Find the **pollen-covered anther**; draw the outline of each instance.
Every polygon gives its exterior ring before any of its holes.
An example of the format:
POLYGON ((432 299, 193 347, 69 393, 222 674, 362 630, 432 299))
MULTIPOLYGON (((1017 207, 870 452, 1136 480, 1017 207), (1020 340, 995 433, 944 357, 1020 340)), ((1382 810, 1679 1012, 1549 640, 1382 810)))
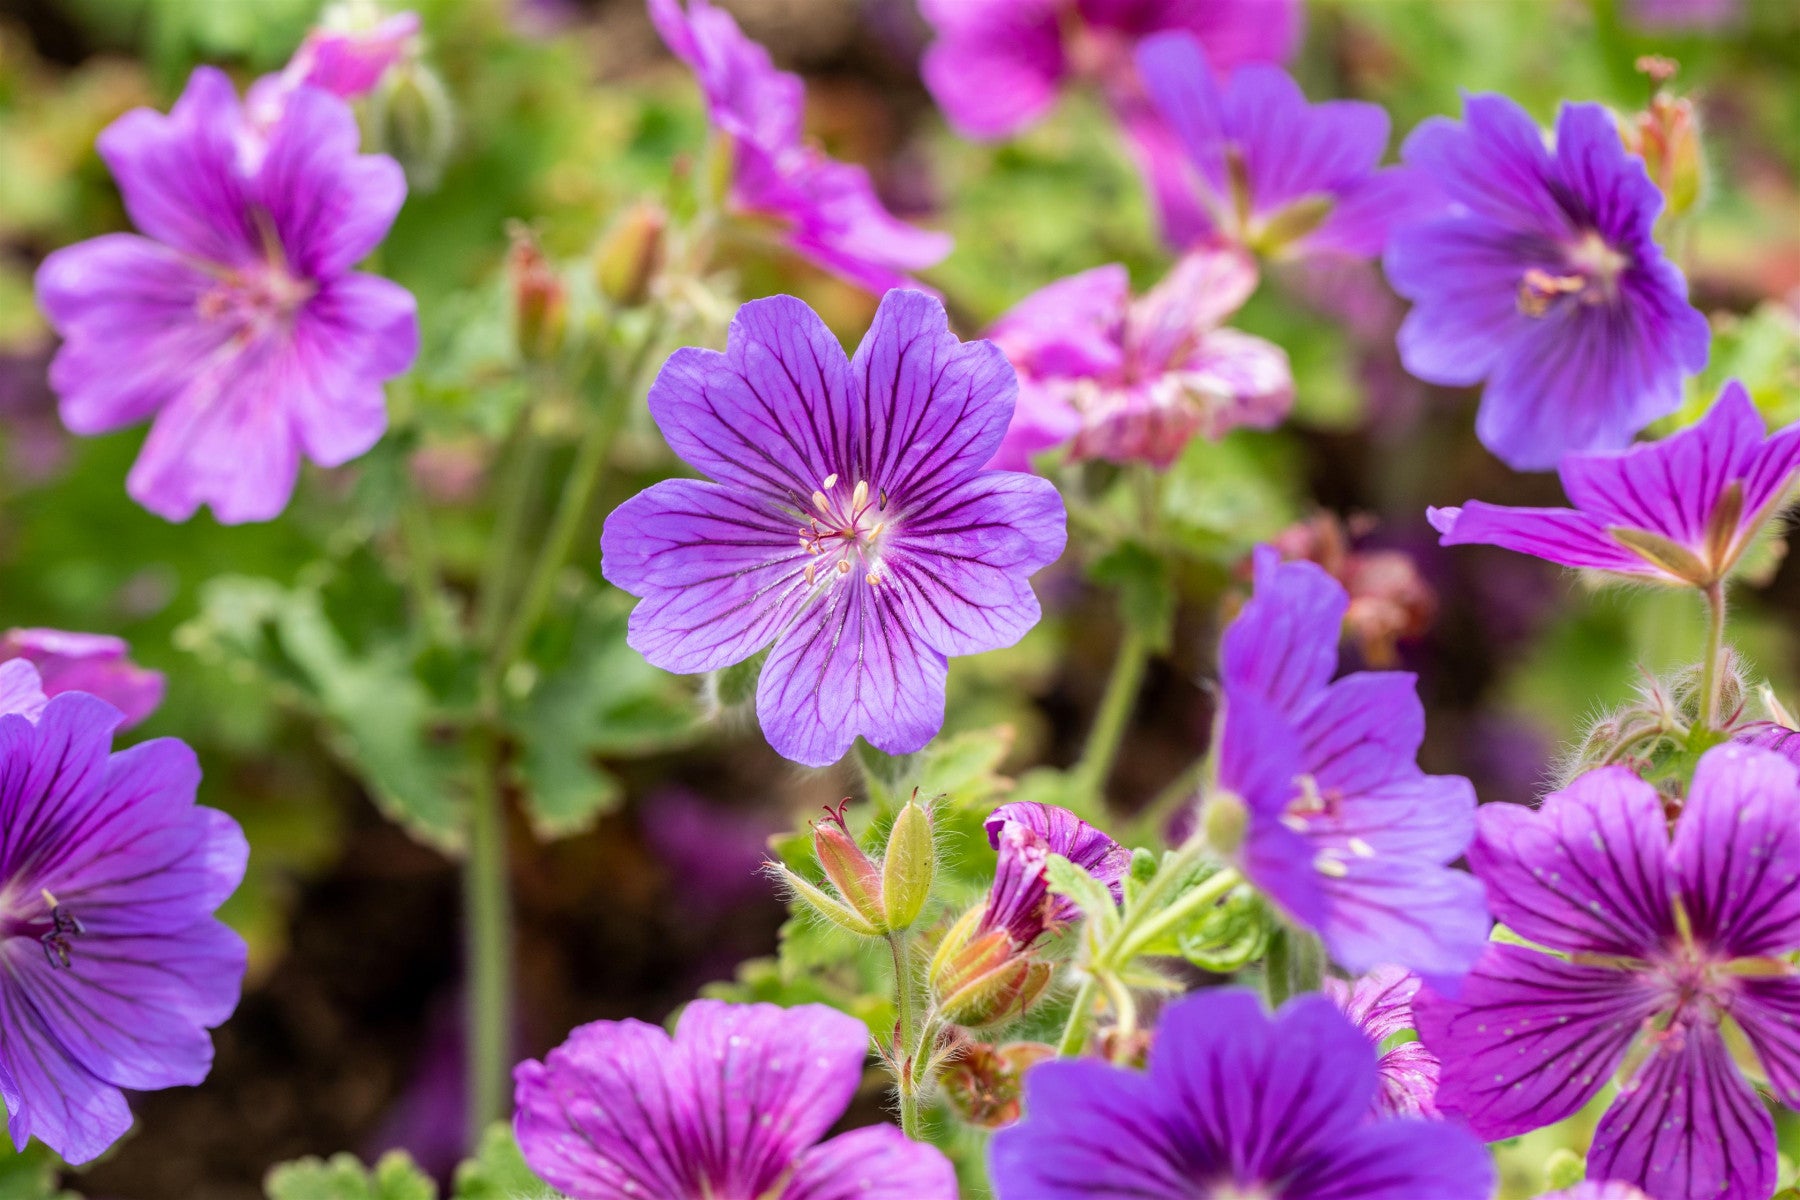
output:
POLYGON ((828 500, 822 491, 815 490, 812 495, 812 500, 814 504, 822 514, 830 515, 830 508, 828 500))
POLYGON ((866 504, 869 493, 869 487, 866 481, 858 481, 854 487, 851 499, 853 510, 859 510, 866 504))
POLYGON ((1331 878, 1345 878, 1349 873, 1349 869, 1346 863, 1328 853, 1322 853, 1314 857, 1313 864, 1314 868, 1321 874, 1331 878))
POLYGON ((839 476, 835 473, 830 473, 822 480, 822 489, 828 490, 835 486, 839 476))
POLYGON ((851 565, 848 559, 840 558, 836 564, 836 570, 839 575, 847 575, 851 569, 851 565))
POLYGON ((866 581, 868 585, 872 587, 881 583, 881 577, 878 572, 872 570, 866 574, 866 581))
POLYGON ((1526 271, 1521 281, 1518 294, 1518 309, 1527 316, 1538 317, 1545 315, 1555 300, 1562 296, 1581 293, 1587 286, 1587 279, 1579 274, 1555 275, 1534 266, 1526 271))

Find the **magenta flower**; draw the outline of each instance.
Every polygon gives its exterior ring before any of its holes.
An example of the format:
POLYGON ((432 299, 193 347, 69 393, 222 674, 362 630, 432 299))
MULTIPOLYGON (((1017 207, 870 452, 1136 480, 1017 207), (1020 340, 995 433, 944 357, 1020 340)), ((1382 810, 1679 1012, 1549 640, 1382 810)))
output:
POLYGON ((0 1013, 0 1086, 15 1147, 35 1136, 71 1164, 91 1161, 127 1131, 132 1119, 123 1092, 199 1084, 211 1069, 210 1033, 236 1008, 247 956, 242 940, 212 915, 242 880, 248 850, 239 826, 223 813, 194 805, 200 769, 186 744, 160 738, 111 754, 111 740, 122 714, 94 696, 71 692, 45 700, 30 663, 18 658, 0 665, 0 1013))
POLYGON ((853 361, 810 308, 785 295, 745 304, 732 321, 726 353, 687 348, 671 356, 649 393, 650 412, 678 457, 713 480, 664 480, 611 513, 603 533, 603 574, 615 585, 643 599, 630 616, 628 642, 664 670, 696 674, 739 662, 774 644, 760 677, 756 711, 773 748, 788 758, 814 767, 837 761, 860 735, 890 754, 921 749, 943 724, 947 657, 1013 645, 1041 615, 1027 578, 1062 554, 1065 512, 1055 487, 1033 476, 982 469, 999 444, 1013 410, 1015 376, 1000 351, 987 342, 962 343, 950 332, 942 303, 920 292, 887 294, 853 361))
POLYGON ((1627 1183, 1586 1181, 1574 1187, 1546 1195, 1542 1200, 1651 1200, 1639 1189, 1627 1183))
POLYGON ((1081 914, 1072 900, 1049 892, 1046 864, 1049 855, 1061 855, 1108 887, 1115 901, 1122 897, 1123 881, 1130 868, 1131 852, 1065 808, 1034 802, 1014 802, 996 808, 984 822, 989 842, 998 853, 996 874, 977 930, 1006 929, 1015 946, 1026 949, 1052 928, 1077 920, 1081 914))
POLYGON ((859 1128, 822 1142, 858 1089, 870 1036, 861 1022, 818 1004, 782 1009, 769 1004, 735 1005, 700 999, 684 1009, 672 1038, 659 1027, 634 1020, 602 1021, 580 1027, 542 1063, 528 1060, 517 1068, 515 1131, 529 1166, 571 1200, 923 1200, 956 1200, 955 1172, 937 1149, 909 1141, 891 1124, 859 1128))
POLYGON ((1436 116, 1415 129, 1403 147, 1404 161, 1429 176, 1452 202, 1446 213, 1395 230, 1384 259, 1392 286, 1415 304, 1398 334, 1405 367, 1424 381, 1460 387, 1487 382, 1476 424, 1482 443, 1515 470, 1549 469, 1566 453, 1623 449, 1644 426, 1679 407, 1683 377, 1705 366, 1709 340, 1707 320, 1687 302, 1685 280, 1651 236, 1664 201, 1640 159, 1626 152, 1613 118, 1598 104, 1563 104, 1552 151, 1524 109, 1501 95, 1467 96, 1463 123, 1436 116))
POLYGON ((266 136, 251 127, 226 76, 201 67, 168 116, 140 108, 122 116, 98 140, 140 234, 111 234, 55 251, 36 276, 39 304, 65 341, 51 368, 63 420, 76 433, 95 435, 151 418, 154 424, 126 484, 132 498, 170 521, 186 520, 204 503, 225 523, 271 519, 285 509, 303 456, 328 467, 342 464, 373 447, 387 426, 382 381, 407 369, 418 347, 412 295, 388 280, 350 270, 385 234, 406 193, 400 168, 386 157, 358 155, 356 120, 344 102, 313 88, 298 89, 266 136))
POLYGON ((1468 855, 1499 920, 1521 937, 1554 953, 1514 944, 1493 943, 1454 999, 1423 989, 1415 1002, 1420 1036, 1443 1061, 1438 1105, 1489 1139, 1507 1138, 1561 1119, 1587 1104, 1628 1061, 1623 1088, 1600 1121, 1587 1162, 1589 1179, 1629 1181, 1660 1200, 1764 1200, 1775 1183, 1776 1145, 1771 1116, 1737 1065, 1724 1023, 1760 1063, 1774 1094, 1789 1107, 1800 1107, 1800 979, 1789 956, 1800 944, 1800 775, 1786 759, 1748 747, 1726 744, 1703 755, 1671 837, 1659 791, 1620 766, 1591 771, 1535 811, 1511 805, 1486 805, 1479 812, 1480 837, 1468 855))
POLYGON ((1410 672, 1357 672, 1332 681, 1347 598, 1344 589, 1315 563, 1280 561, 1278 552, 1262 546, 1255 558, 1255 594, 1224 634, 1220 659, 1225 711, 1217 758, 1219 798, 1242 808, 1241 844, 1229 849, 1246 877, 1299 925, 1318 931, 1334 959, 1353 972, 1390 964, 1449 981, 1471 968, 1486 944, 1489 922, 1477 880, 1445 865, 1462 855, 1473 833, 1474 793, 1466 778, 1423 774, 1414 761, 1424 733, 1424 714, 1410 672))
POLYGON ((1049 285, 1002 315, 989 332, 1020 373, 1019 399, 1013 420, 992 466, 1027 470, 1029 455, 1068 441, 1072 458, 1146 462, 1163 469, 1172 464, 1195 435, 1216 439, 1235 427, 1272 428, 1285 417, 1293 401, 1293 383, 1286 352, 1269 342, 1221 325, 1256 289, 1255 261, 1233 249, 1189 253, 1150 293, 1133 302, 1125 269, 1117 264, 1093 269, 1049 285))
POLYGON ((1700 30, 1716 30, 1732 24, 1742 17, 1743 0, 1624 0, 1624 14, 1629 22, 1646 30, 1665 31, 1700 30))
POLYGON ((732 17, 702 0, 666 0, 649 0, 650 15, 665 43, 697 75, 714 128, 729 141, 732 156, 731 202, 740 212, 778 222, 787 246, 800 256, 864 289, 879 293, 907 283, 909 274, 936 264, 950 252, 949 236, 918 229, 895 219, 881 203, 865 168, 835 161, 805 141, 803 129, 804 85, 798 76, 775 69, 765 48, 745 37, 732 17))
POLYGON ((1374 1107, 1381 1115, 1438 1117, 1435 1099, 1440 1068, 1437 1057, 1419 1041, 1404 1042, 1382 1052, 1380 1048, 1387 1039, 1414 1026, 1412 1002, 1422 983, 1417 976, 1394 967, 1381 967, 1351 982, 1328 978, 1323 991, 1378 1050, 1378 1086, 1374 1107))
POLYGON ((1573 568, 1596 569, 1669 584, 1708 587, 1724 579, 1760 528, 1786 504, 1790 485, 1800 468, 1800 423, 1766 437, 1764 424, 1741 383, 1731 381, 1700 423, 1660 440, 1615 453, 1574 454, 1564 458, 1559 472, 1574 509, 1511 509, 1472 500, 1460 508, 1431 509, 1428 516, 1446 544, 1493 544, 1573 568))
POLYGON ((281 73, 258 80, 250 90, 246 104, 260 123, 271 124, 278 119, 288 97, 301 86, 312 86, 349 101, 367 95, 379 85, 387 72, 416 46, 422 25, 416 12, 402 12, 370 21, 357 12, 327 10, 326 21, 309 33, 281 73))
POLYGON ((1395 224, 1435 212, 1444 202, 1421 172, 1380 165, 1389 137, 1389 118, 1380 105, 1343 99, 1310 105, 1295 81, 1279 66, 1255 64, 1238 68, 1225 83, 1217 79, 1200 42, 1185 33, 1169 33, 1145 41, 1136 57, 1144 84, 1192 171, 1192 200, 1184 207, 1191 219, 1167 231, 1178 247, 1223 239, 1258 252, 1293 257, 1327 254, 1363 260, 1380 255, 1395 224))
POLYGON ((0 661, 23 659, 32 663, 41 678, 43 690, 49 696, 75 691, 93 694, 119 709, 124 719, 120 728, 128 728, 146 719, 162 702, 165 684, 163 673, 143 668, 128 660, 129 646, 117 637, 37 628, 14 628, 0 635, 0 661))
POLYGON ((1089 1059, 1052 1060, 1033 1067, 1026 1074, 1024 1120, 993 1135, 989 1167, 997 1200, 1193 1200, 1198 1197, 1280 1197, 1284 1200, 1480 1200, 1493 1194, 1496 1173, 1482 1143, 1461 1127, 1414 1118, 1370 1119, 1377 1090, 1375 1055, 1366 1038, 1322 995, 1297 996, 1271 1017, 1253 992, 1230 988, 1198 992, 1168 1007, 1160 1020, 1145 1073, 1089 1059))
POLYGON ((923 78, 951 124, 965 136, 990 140, 1015 134, 1047 113, 1064 84, 1078 80, 1096 86, 1112 107, 1169 230, 1186 246, 1187 234, 1203 225, 1176 139, 1148 97, 1134 61, 1134 50, 1143 39, 1174 30, 1198 38, 1214 68, 1227 71, 1246 63, 1285 61, 1298 43, 1301 24, 1300 0, 921 0, 920 9, 939 36, 920 64, 923 78))

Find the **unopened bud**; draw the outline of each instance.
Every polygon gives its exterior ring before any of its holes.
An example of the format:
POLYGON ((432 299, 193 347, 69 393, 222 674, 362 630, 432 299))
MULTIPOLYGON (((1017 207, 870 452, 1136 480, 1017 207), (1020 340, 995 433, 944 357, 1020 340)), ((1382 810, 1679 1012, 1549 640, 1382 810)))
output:
POLYGON ((845 930, 863 937, 880 936, 880 931, 857 913, 813 884, 781 864, 771 863, 767 868, 770 874, 787 888, 792 897, 818 916, 845 930))
POLYGON ((1627 148, 1644 160, 1649 176, 1665 196, 1664 217, 1677 217, 1691 210, 1700 198, 1704 184, 1704 158, 1696 109, 1689 98, 1674 96, 1664 89, 1677 70, 1674 61, 1657 56, 1646 56, 1638 60, 1638 68, 1650 78, 1654 92, 1647 109, 1620 120, 1621 136, 1627 148))
POLYGON ((951 1023, 972 1029, 999 1024, 1021 1015, 1044 991, 1051 977, 1051 967, 1016 947, 1004 929, 978 930, 982 909, 978 906, 962 916, 946 935, 933 958, 927 976, 938 1012, 951 1023))
POLYGON ((652 286, 663 264, 668 216, 661 206, 649 201, 641 201, 619 214, 595 251, 595 279, 600 292, 613 302, 623 307, 633 307, 643 304, 650 296, 652 286))
POLYGON ((1203 803, 1201 814, 1201 827, 1207 844, 1222 855, 1231 856, 1240 848, 1246 835, 1249 813, 1242 799, 1233 793, 1220 789, 1209 793, 1203 803))
POLYGON ((1553 1191, 1574 1188, 1582 1182, 1586 1175, 1585 1163, 1581 1155, 1563 1146, 1552 1152, 1545 1163, 1545 1187, 1553 1191))
POLYGON ((984 1129, 997 1129, 1016 1122, 1020 1118, 1023 1075, 1028 1068, 1055 1055, 1054 1047, 1036 1042, 1016 1042, 998 1046, 968 1041, 951 1054, 938 1075, 945 1097, 953 1111, 967 1124, 984 1129))
POLYGON ((528 361, 540 362, 552 359, 562 346, 567 324, 567 291, 559 275, 544 255, 533 233, 522 224, 515 223, 508 229, 512 244, 507 263, 507 272, 513 299, 516 342, 521 356, 528 361))
POLYGON ((882 904, 888 927, 894 931, 906 930, 916 922, 928 901, 934 881, 936 852, 929 813, 915 798, 907 803, 895 818, 889 837, 882 867, 882 904))
POLYGON ((840 808, 814 826, 814 849, 820 866, 842 900, 877 933, 884 934, 890 930, 882 899, 883 882, 881 869, 861 848, 849 832, 840 808))
POLYGON ((414 60, 398 63, 388 71, 382 83, 369 97, 370 148, 391 155, 403 168, 410 188, 416 193, 435 190, 449 161, 455 140, 456 118, 452 100, 438 76, 422 61, 414 60))

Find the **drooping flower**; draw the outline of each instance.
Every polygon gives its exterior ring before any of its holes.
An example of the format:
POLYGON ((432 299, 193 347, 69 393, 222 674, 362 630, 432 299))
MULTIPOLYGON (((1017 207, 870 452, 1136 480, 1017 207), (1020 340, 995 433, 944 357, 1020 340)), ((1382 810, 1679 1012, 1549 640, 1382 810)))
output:
POLYGON ((1630 1181, 1659 1200, 1763 1200, 1774 1188, 1777 1152, 1771 1116, 1733 1058, 1736 1041, 1758 1060, 1777 1098, 1800 1108, 1800 977, 1789 957, 1800 945, 1800 773, 1779 755, 1729 744, 1704 754, 1671 837, 1658 790, 1623 767, 1605 767, 1582 776, 1536 811, 1508 805, 1484 805, 1469 862, 1486 886, 1496 917, 1522 938, 1555 953, 1515 944, 1491 944, 1455 999, 1422 989, 1414 1004, 1421 1039, 1442 1059, 1438 1106, 1489 1139, 1507 1138, 1561 1119, 1587 1104, 1624 1068, 1624 1086, 1600 1121, 1587 1162, 1589 1179, 1630 1181))
POLYGON ((1468 970, 1485 947, 1489 924, 1478 881, 1444 865, 1462 855, 1474 831, 1475 793, 1463 777, 1426 775, 1415 765, 1425 720, 1410 672, 1362 671, 1333 680, 1347 598, 1343 588, 1312 562, 1281 563, 1277 552, 1264 546, 1255 555, 1255 594, 1225 633, 1219 658, 1224 700, 1216 790, 1208 799, 1207 827, 1251 882, 1297 924, 1317 931, 1334 958, 1353 972, 1390 964, 1449 981, 1468 970))
POLYGON ((51 370, 64 422, 76 433, 95 435, 151 418, 153 426, 126 484, 134 500, 171 521, 185 520, 206 503, 223 523, 272 519, 285 508, 303 455, 324 466, 337 466, 369 450, 386 429, 383 381, 407 369, 417 349, 417 326, 413 296, 391 281, 349 270, 384 237, 406 193, 399 167, 386 157, 359 155, 357 122, 344 102, 316 88, 299 87, 266 133, 251 127, 228 79, 216 69, 199 68, 169 115, 140 108, 116 120, 98 140, 140 234, 110 234, 53 252, 37 273, 38 302, 64 341, 51 370))
POLYGON ((1443 199, 1418 170, 1380 166, 1391 124, 1385 110, 1376 104, 1342 99, 1311 104, 1291 77, 1278 65, 1254 64, 1236 69, 1224 83, 1216 77, 1201 43, 1186 33, 1168 33, 1145 41, 1136 57, 1144 84, 1191 170, 1190 221, 1167 232, 1178 247, 1223 239, 1260 253, 1295 258, 1324 254, 1366 260, 1380 255, 1394 226, 1442 208, 1443 199))
POLYGON ((732 16, 703 1, 649 0, 650 15, 668 48, 692 69, 703 92, 713 128, 729 141, 732 158, 730 200, 738 211, 779 223, 783 240, 796 254, 861 287, 877 293, 908 283, 908 274, 935 265, 950 252, 949 236, 916 228, 895 218, 882 204, 864 167, 835 161, 804 139, 804 84, 798 76, 775 69, 766 50, 742 33, 732 16))
POLYGON ((1408 136, 1403 161, 1426 174, 1450 198, 1447 212, 1396 229, 1384 258, 1393 287, 1414 303, 1397 339, 1407 370, 1430 382, 1463 387, 1487 381, 1476 423, 1481 442, 1515 470, 1550 469, 1567 453, 1623 449, 1644 426, 1679 407, 1683 377, 1705 366, 1709 339, 1707 320, 1687 302, 1685 278, 1664 256, 1651 234, 1664 200, 1640 161, 1625 150, 1613 118, 1598 104, 1563 104, 1552 151, 1525 111, 1505 96, 1467 96, 1463 123, 1431 117, 1408 136))
POLYGON ((1167 468, 1195 435, 1216 439, 1235 427, 1272 428, 1285 417, 1293 401, 1293 382, 1286 353, 1275 344, 1221 325, 1256 289, 1255 261, 1233 249, 1189 253, 1152 291, 1134 301, 1123 266, 1095 268, 1049 285, 1002 315, 989 332, 1020 373, 1019 403, 993 466, 1025 470, 1029 455, 1069 440, 1073 458, 1144 462, 1167 468))
POLYGON ((193 803, 200 773, 191 749, 175 739, 155 739, 112 754, 110 741, 122 715, 101 699, 71 691, 45 701, 30 663, 18 658, 0 665, 0 1022, 0 1086, 15 1147, 35 1136, 71 1164, 91 1161, 127 1131, 132 1119, 123 1092, 199 1084, 213 1062, 210 1034, 236 1007, 247 958, 244 942, 212 915, 243 878, 248 849, 238 825, 224 814, 193 803))
POLYGON ((1495 1187, 1495 1171, 1482 1143, 1461 1127, 1409 1117, 1370 1120, 1377 1089, 1375 1055, 1366 1038, 1322 995, 1297 996, 1272 1017, 1252 992, 1233 988, 1202 991, 1169 1006, 1160 1020, 1145 1073, 1083 1058, 1040 1063, 1026 1073, 1024 1120, 994 1135, 989 1162, 997 1200, 1090 1200, 1127 1196, 1142 1200, 1278 1196, 1285 1200, 1421 1200, 1484 1200, 1495 1187))
POLYGON ((1379 1084, 1374 1103, 1377 1111, 1386 1115, 1438 1117, 1435 1099, 1439 1069, 1437 1057, 1419 1041, 1404 1042, 1382 1052, 1380 1048, 1388 1038, 1413 1027, 1413 1000, 1422 983, 1416 975, 1396 968, 1383 966, 1351 982, 1328 977, 1324 991, 1379 1052, 1377 1067, 1379 1084))
POLYGON ((1062 86, 1074 80, 1096 86, 1114 111, 1166 224, 1182 246, 1203 221, 1180 159, 1179 143, 1147 96, 1133 56, 1140 41, 1173 30, 1198 38, 1212 66, 1226 72, 1245 63, 1285 61, 1298 43, 1301 24, 1300 0, 921 0, 921 10, 938 35, 921 63, 922 76, 951 124, 963 135, 986 140, 1011 136, 1049 112, 1062 86))
POLYGON ((1759 530, 1788 500, 1794 477, 1800 470, 1800 423, 1765 437, 1765 426, 1741 383, 1730 381, 1700 423, 1661 440, 1614 453, 1572 454, 1563 460, 1559 474, 1574 509, 1509 508, 1471 501, 1459 508, 1431 509, 1429 515, 1444 544, 1493 544, 1571 567, 1595 569, 1673 585, 1709 587, 1723 580, 1759 530))
POLYGON ((857 1092, 870 1039, 862 1022, 817 1004, 784 1009, 768 1004, 736 1005, 701 999, 684 1009, 672 1038, 661 1028, 634 1020, 602 1021, 580 1027, 542 1062, 526 1061, 516 1069, 516 1130, 520 1149, 533 1170, 572 1200, 956 1200, 955 1172, 937 1148, 909 1141, 891 1124, 859 1128, 822 1142, 857 1092))
POLYGON ((384 16, 371 5, 340 3, 327 8, 318 26, 309 32, 283 71, 256 81, 245 102, 255 118, 267 124, 277 119, 288 97, 300 86, 312 86, 349 101, 372 93, 389 70, 415 46, 422 26, 417 14, 409 11, 384 16))
POLYGON ((662 481, 622 505, 608 517, 602 541, 604 577, 643 600, 631 613, 628 642, 659 668, 690 674, 742 662, 773 642, 757 687, 757 712, 771 746, 790 759, 815 767, 837 761, 859 735, 890 754, 920 749, 942 726, 947 657, 1009 646, 1037 622, 1040 610, 1027 578, 1060 555, 1066 538, 1064 506, 1053 485, 1029 475, 983 469, 1000 442, 1013 408, 1014 374, 1000 351, 987 342, 960 343, 950 331, 941 302, 920 292, 889 292, 852 361, 808 306, 786 295, 748 303, 733 318, 726 353, 687 348, 671 356, 649 393, 650 412, 678 457, 712 479, 662 481))
POLYGON ((119 728, 129 728, 147 718, 162 701, 165 684, 163 673, 143 668, 129 660, 129 646, 117 637, 40 628, 14 628, 0 635, 0 661, 23 659, 32 663, 41 678, 43 690, 49 697, 76 690, 96 696, 116 707, 125 718, 119 728))

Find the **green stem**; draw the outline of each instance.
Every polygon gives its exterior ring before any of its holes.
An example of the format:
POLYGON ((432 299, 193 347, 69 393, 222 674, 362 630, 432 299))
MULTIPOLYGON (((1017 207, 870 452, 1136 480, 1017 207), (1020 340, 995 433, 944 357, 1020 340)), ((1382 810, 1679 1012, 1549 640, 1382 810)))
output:
POLYGON ((1708 626, 1701 680, 1701 713, 1696 728, 1710 733, 1718 728, 1719 719, 1721 674, 1720 663, 1723 656, 1724 636, 1726 620, 1726 601, 1723 581, 1714 581, 1703 590, 1708 612, 1708 626))
POLYGON ((908 1138, 919 1140, 922 1134, 919 1109, 918 1048, 915 1043, 916 983, 912 968, 911 937, 904 933, 893 933, 888 936, 894 964, 897 1028, 892 1054, 901 1111, 901 1128, 908 1138))
POLYGON ((1070 1010, 1069 1016, 1057 1048, 1058 1056, 1073 1057, 1079 1055, 1086 1046, 1089 1025, 1092 1019, 1094 1004, 1099 985, 1094 975, 1090 974, 1080 984, 1070 1010))
POLYGON ((533 428, 533 417, 529 408, 521 418, 521 424, 501 475, 495 525, 479 593, 476 626, 478 642, 484 646, 492 646, 500 630, 531 511, 536 484, 548 454, 548 441, 533 428))
POLYGON ((468 849, 463 864, 464 915, 466 944, 465 1033, 468 1057, 467 1130, 470 1145, 476 1145, 488 1126, 507 1115, 513 1020, 512 921, 504 806, 498 788, 495 746, 487 733, 477 733, 476 774, 470 801, 468 849))
POLYGON ((1109 964, 1122 968, 1162 937, 1186 924, 1203 910, 1214 906, 1244 881, 1236 869, 1227 867, 1221 870, 1181 897, 1176 903, 1157 911, 1153 917, 1132 929, 1121 928, 1121 936, 1114 941, 1118 949, 1107 957, 1109 964))
POLYGON ((1270 939, 1264 962, 1264 988, 1268 1006, 1272 1010, 1278 1009, 1292 994, 1290 931, 1278 928, 1270 939))
POLYGON ((642 376, 660 337, 662 321, 653 318, 627 369, 592 420, 578 450, 574 466, 566 480, 548 534, 528 578, 520 600, 493 643, 489 674, 499 676, 514 662, 551 600, 557 578, 568 559, 592 498, 604 474, 612 444, 642 386, 642 376))
POLYGON ((433 643, 452 640, 454 629, 439 589, 439 571, 429 510, 415 488, 408 488, 401 503, 400 520, 407 570, 408 585, 417 619, 423 624, 433 643))
POLYGON ((1108 682, 1081 757, 1070 771, 1077 795, 1098 802, 1118 754, 1150 658, 1150 642, 1140 631, 1127 626, 1121 639, 1108 682))

